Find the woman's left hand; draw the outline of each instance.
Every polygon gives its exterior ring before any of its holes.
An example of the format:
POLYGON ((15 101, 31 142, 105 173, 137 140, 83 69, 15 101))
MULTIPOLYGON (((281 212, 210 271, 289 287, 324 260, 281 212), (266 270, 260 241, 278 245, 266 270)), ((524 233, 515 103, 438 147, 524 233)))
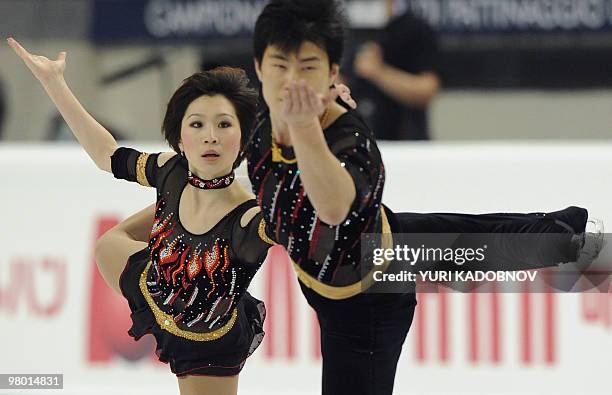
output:
POLYGON ((334 86, 337 91, 339 96, 342 100, 344 102, 348 105, 353 109, 357 109, 357 104, 355 100, 351 97, 350 90, 348 86, 344 84, 336 84, 334 86))

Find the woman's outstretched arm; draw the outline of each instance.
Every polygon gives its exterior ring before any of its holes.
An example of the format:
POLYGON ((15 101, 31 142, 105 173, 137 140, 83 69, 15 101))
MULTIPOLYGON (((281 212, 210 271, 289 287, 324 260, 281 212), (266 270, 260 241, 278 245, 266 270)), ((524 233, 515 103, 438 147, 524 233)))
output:
POLYGON ((23 48, 16 40, 11 38, 7 39, 9 45, 24 62, 29 69, 42 85, 70 128, 76 138, 94 162, 101 169, 111 173, 111 156, 117 148, 117 143, 111 134, 90 115, 82 106, 70 90, 63 76, 66 64, 66 52, 62 52, 58 55, 57 60, 51 60, 43 56, 33 55, 23 48))

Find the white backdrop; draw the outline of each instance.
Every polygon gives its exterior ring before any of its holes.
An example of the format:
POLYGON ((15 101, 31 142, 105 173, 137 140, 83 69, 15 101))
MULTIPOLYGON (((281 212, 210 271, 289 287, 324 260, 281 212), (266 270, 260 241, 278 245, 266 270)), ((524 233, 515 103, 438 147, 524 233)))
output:
MULTIPOLYGON (((154 361, 149 335, 136 343, 126 334, 129 324, 127 303, 104 286, 94 266, 93 247, 96 237, 115 222, 153 202, 155 191, 119 180, 98 170, 78 146, 17 145, 0 145, 1 212, 0 229, 0 373, 64 373, 64 390, 52 393, 72 394, 117 393, 177 393, 176 380, 167 366, 154 361)), ((609 294, 522 295, 420 295, 416 318, 403 350, 396 381, 396 394, 608 394, 612 389, 608 373, 612 362, 612 299, 609 294)), ((388 176, 383 201, 396 211, 449 212, 554 211, 570 205, 581 205, 612 227, 612 143, 571 143, 383 144, 382 148, 388 176)), ((250 291, 266 301, 269 313, 266 341, 248 362, 240 377, 240 394, 319 394, 320 364, 314 318, 299 292, 294 276, 281 259, 265 266, 257 276, 250 291)), ((136 148, 154 151, 163 148, 135 144, 136 148)))

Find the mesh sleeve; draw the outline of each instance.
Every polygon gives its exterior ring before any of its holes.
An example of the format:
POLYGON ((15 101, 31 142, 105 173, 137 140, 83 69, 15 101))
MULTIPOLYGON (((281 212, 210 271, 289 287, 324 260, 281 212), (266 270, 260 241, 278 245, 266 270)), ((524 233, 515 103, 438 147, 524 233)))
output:
POLYGON ((233 233, 232 244, 235 254, 239 260, 249 264, 260 265, 265 259, 269 249, 276 243, 266 235, 265 226, 262 213, 260 212, 256 214, 244 228, 240 224, 241 215, 236 221, 233 233))
POLYGON ((384 169, 381 157, 375 142, 371 138, 369 134, 361 131, 357 128, 348 130, 335 142, 331 146, 332 151, 348 172, 353 180, 356 191, 356 197, 351 207, 351 211, 360 212, 369 205, 379 191, 384 177, 384 169))
POLYGON ((119 147, 113 154, 111 158, 111 164, 112 172, 115 178, 122 179, 129 181, 136 182, 144 186, 157 187, 158 183, 158 170, 157 161, 158 153, 154 154, 144 153, 131 148, 119 147))

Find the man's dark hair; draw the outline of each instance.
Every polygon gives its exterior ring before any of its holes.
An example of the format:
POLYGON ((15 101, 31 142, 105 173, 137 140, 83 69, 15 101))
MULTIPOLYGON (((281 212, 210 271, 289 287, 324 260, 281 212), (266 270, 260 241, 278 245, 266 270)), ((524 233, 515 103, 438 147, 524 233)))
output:
POLYGON ((257 61, 261 63, 266 48, 270 45, 274 45, 286 52, 296 52, 304 41, 309 41, 314 43, 328 53, 330 64, 340 64, 344 47, 344 29, 345 19, 340 4, 335 0, 272 0, 263 9, 256 22, 254 34, 254 55, 257 61))
POLYGON ((249 136, 255 120, 258 94, 254 89, 248 86, 249 81, 244 70, 230 67, 218 67, 211 70, 196 73, 185 79, 169 101, 162 126, 162 133, 173 150, 180 154, 179 144, 181 135, 181 122, 189 105, 199 97, 204 96, 222 95, 230 101, 234 107, 240 124, 241 132, 241 151, 249 136))

